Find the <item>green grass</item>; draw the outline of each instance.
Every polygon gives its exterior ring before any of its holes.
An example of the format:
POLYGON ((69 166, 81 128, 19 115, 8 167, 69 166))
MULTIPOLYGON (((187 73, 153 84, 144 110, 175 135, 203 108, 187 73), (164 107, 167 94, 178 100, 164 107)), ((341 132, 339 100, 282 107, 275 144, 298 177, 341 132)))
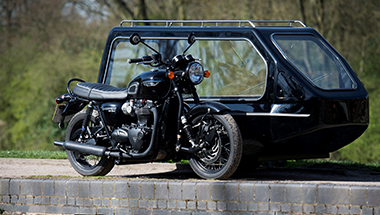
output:
POLYGON ((44 151, 40 150, 34 151, 11 150, 10 151, 4 150, 6 151, 0 151, 0 157, 5 158, 23 158, 42 159, 67 159, 67 156, 65 151, 44 151))
POLYGON ((170 163, 185 164, 189 164, 189 161, 187 160, 183 160, 177 161, 170 160, 166 161, 161 161, 163 162, 159 161, 158 163, 170 163))

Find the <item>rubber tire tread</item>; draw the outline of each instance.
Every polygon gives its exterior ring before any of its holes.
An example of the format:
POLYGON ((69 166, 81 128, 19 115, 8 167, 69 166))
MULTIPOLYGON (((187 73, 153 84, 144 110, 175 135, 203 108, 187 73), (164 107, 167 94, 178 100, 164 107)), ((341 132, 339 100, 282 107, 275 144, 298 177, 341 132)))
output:
MULTIPOLYGON (((214 174, 210 174, 206 172, 199 168, 197 163, 194 158, 189 158, 189 163, 191 167, 196 174, 202 178, 207 179, 226 179, 233 175, 237 169, 239 165, 242 156, 243 146, 243 142, 240 130, 236 122, 230 114, 227 113, 223 114, 214 114, 213 116, 217 118, 226 128, 229 135, 231 142, 231 135, 232 133, 233 145, 231 149, 231 153, 226 165, 219 171, 214 174)), ((191 121, 194 123, 196 119, 203 116, 197 116, 191 121)))

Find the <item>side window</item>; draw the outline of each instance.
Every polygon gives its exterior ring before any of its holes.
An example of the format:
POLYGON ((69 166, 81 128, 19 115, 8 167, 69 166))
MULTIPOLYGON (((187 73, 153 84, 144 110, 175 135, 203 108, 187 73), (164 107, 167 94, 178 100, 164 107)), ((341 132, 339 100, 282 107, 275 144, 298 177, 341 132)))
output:
MULTIPOLYGON (((145 65, 130 64, 126 61, 131 58, 139 58, 146 55, 151 54, 152 51, 142 44, 139 44, 135 46, 130 43, 128 39, 119 39, 114 42, 112 49, 111 54, 109 61, 106 79, 106 83, 120 88, 126 88, 132 79, 139 74, 151 69, 151 66, 145 65)), ((148 44, 156 48, 158 44, 150 43, 148 44)))
POLYGON ((353 80, 344 65, 340 61, 322 42, 312 35, 274 35, 273 38, 278 48, 289 61, 310 81, 320 88, 328 90, 339 89, 355 89, 357 85, 353 80))
POLYGON ((259 99, 262 96, 265 90, 266 82, 266 65, 264 61, 249 41, 243 40, 199 40, 188 52, 201 57, 204 68, 210 70, 211 76, 201 84, 196 87, 201 97, 209 98, 218 97, 222 98, 247 97, 259 99))
MULTIPOLYGON (((266 82, 267 70, 265 62, 249 41, 245 40, 204 40, 200 38, 196 42, 185 54, 191 54, 196 58, 200 58, 202 66, 211 72, 211 76, 207 78, 200 84, 196 86, 199 94, 201 98, 210 99, 234 99, 244 97, 251 99, 259 99, 264 93, 266 82)), ((128 39, 118 39, 113 44, 110 57, 108 64, 105 83, 122 88, 126 88, 131 80, 139 74, 152 69, 150 66, 141 64, 130 64, 126 61, 131 58, 139 58, 146 55, 150 55, 154 52, 142 44, 131 45, 128 39)), ((177 54, 180 54, 187 48, 188 44, 186 40, 166 40, 159 39, 155 40, 145 40, 143 41, 160 52, 164 60, 171 59, 177 54)))

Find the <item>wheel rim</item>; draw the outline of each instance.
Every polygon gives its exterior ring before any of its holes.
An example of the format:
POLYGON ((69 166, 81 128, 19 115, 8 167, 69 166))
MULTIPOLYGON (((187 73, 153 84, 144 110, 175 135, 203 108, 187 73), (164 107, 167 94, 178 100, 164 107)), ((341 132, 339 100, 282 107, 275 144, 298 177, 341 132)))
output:
POLYGON ((228 163, 231 152, 231 144, 228 132, 226 130, 225 126, 218 120, 212 117, 206 117, 206 119, 203 119, 200 125, 194 126, 194 130, 197 126, 198 128, 197 134, 198 132, 197 142, 206 144, 205 150, 203 150, 193 155, 196 164, 204 171, 209 173, 213 173, 218 172, 224 168, 228 163), (211 132, 214 131, 214 133, 211 132))
MULTIPOLYGON (((97 156, 93 155, 78 153, 80 152, 75 152, 71 151, 70 153, 72 153, 73 157, 74 157, 77 164, 84 169, 92 169, 98 166, 102 160, 102 157, 97 156)), ((81 128, 78 128, 73 134, 70 139, 76 142, 79 142, 79 138, 81 133, 81 128)))
POLYGON ((87 155, 75 152, 73 152, 74 154, 74 156, 78 164, 81 164, 82 167, 85 168, 91 169, 94 168, 100 163, 101 159, 100 157, 92 155, 87 155))

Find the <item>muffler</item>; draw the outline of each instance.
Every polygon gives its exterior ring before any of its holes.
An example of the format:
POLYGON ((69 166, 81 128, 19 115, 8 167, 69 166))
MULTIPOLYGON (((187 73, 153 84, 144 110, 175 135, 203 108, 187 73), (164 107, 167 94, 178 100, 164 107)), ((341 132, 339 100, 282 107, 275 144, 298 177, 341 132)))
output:
POLYGON ((102 146, 91 145, 83 144, 77 142, 69 141, 64 142, 58 141, 54 141, 54 145, 64 147, 66 150, 78 152, 85 154, 95 155, 100 157, 104 156, 107 150, 107 148, 102 146))

